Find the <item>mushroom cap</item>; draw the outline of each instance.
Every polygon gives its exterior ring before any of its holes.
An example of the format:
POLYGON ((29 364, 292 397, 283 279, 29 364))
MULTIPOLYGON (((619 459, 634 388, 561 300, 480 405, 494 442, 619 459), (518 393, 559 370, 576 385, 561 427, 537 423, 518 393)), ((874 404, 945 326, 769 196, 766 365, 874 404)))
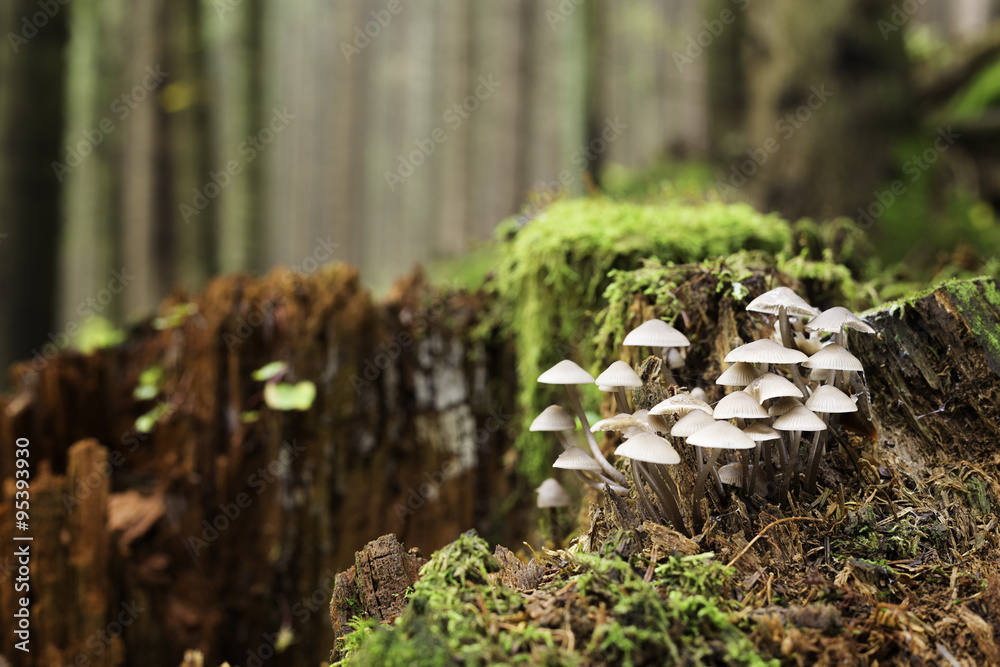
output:
POLYGON ((776 419, 772 425, 776 430, 791 431, 819 431, 826 430, 827 426, 823 420, 810 410, 803 406, 798 406, 790 410, 776 419))
POLYGON ((806 330, 836 333, 845 327, 867 334, 872 334, 876 333, 874 329, 848 309, 840 306, 835 306, 824 311, 804 326, 806 330))
POLYGON ((640 433, 624 442, 616 448, 615 455, 629 458, 634 460, 658 464, 674 465, 680 463, 680 456, 667 440, 659 436, 649 433, 640 433))
POLYGON ((594 382, 594 378, 588 372, 572 361, 568 360, 564 360, 559 362, 543 373, 538 377, 537 381, 541 383, 552 384, 586 384, 594 382))
POLYGON ((639 429, 645 432, 652 432, 652 428, 647 422, 627 413, 620 413, 612 417, 600 420, 593 425, 590 430, 595 433, 602 431, 623 431, 627 429, 639 429))
POLYGON ((715 421, 711 416, 700 410, 693 410, 677 420, 670 431, 670 435, 674 437, 685 438, 694 433, 715 423, 715 421))
POLYGON ((805 407, 817 413, 840 413, 857 412, 858 408, 853 399, 841 390, 831 385, 823 385, 816 389, 805 403, 805 407))
POLYGON ((667 354, 667 362, 669 368, 675 370, 683 367, 685 363, 683 357, 677 348, 671 348, 667 354))
POLYGON ((761 339, 736 348, 728 353, 723 360, 728 363, 743 361, 749 363, 763 363, 784 364, 801 363, 809 359, 803 352, 786 348, 769 339, 761 339))
POLYGON ((707 392, 703 389, 699 387, 696 387, 690 390, 689 395, 694 399, 707 403, 708 399, 707 392))
POLYGON ((770 314, 778 314, 780 307, 784 306, 788 315, 799 317, 814 317, 819 315, 819 311, 810 305, 801 297, 788 287, 779 286, 759 296, 748 304, 746 308, 747 312, 756 312, 770 314))
POLYGON ((780 416, 797 407, 803 406, 803 402, 793 397, 782 397, 773 403, 768 410, 769 416, 774 417, 780 416))
POLYGON ((864 371, 860 360, 840 345, 832 343, 825 346, 803 363, 803 367, 821 369, 855 371, 864 371))
POLYGON ((716 381, 716 384, 726 386, 734 386, 745 387, 762 374, 762 372, 750 363, 744 362, 737 362, 730 365, 719 377, 716 381))
POLYGON ((777 430, 762 422, 757 422, 743 429, 743 432, 749 437, 756 442, 760 442, 768 440, 780 439, 781 435, 777 430))
POLYGON ((624 346, 673 347, 685 347, 691 345, 686 336, 662 320, 654 319, 643 323, 627 334, 623 342, 624 346))
MULTIPOLYGON (((719 467, 717 471, 721 482, 730 486, 741 486, 742 464, 737 462, 735 463, 729 463, 719 467)), ((767 495, 768 489, 766 480, 762 476, 756 466, 750 466, 750 474, 754 482, 753 490, 756 495, 767 495)))
POLYGON ((634 370, 626 362, 618 360, 614 362, 602 373, 595 380, 596 384, 614 387, 638 387, 642 386, 642 380, 634 370))
POLYGON ((724 421, 716 421, 714 424, 702 429, 687 437, 686 441, 693 446, 721 449, 750 449, 755 447, 755 442, 736 427, 724 421))
POLYGON ((544 410, 534 419, 529 428, 530 431, 571 431, 576 429, 576 422, 573 416, 571 415, 559 405, 551 405, 544 410))
POLYGON ((743 391, 750 395, 759 402, 778 397, 792 396, 802 398, 802 391, 793 383, 785 378, 769 372, 763 374, 747 385, 743 391))
POLYGON ((546 478, 536 490, 537 496, 537 508, 551 508, 567 506, 571 503, 570 497, 558 481, 552 478, 546 478))
POLYGON ((602 470, 601 466, 591 457, 579 447, 571 446, 570 448, 562 452, 557 458, 553 465, 554 468, 589 471, 598 471, 602 470))
POLYGON ((767 412, 754 397, 744 391, 736 391, 726 396, 717 403, 712 416, 717 420, 735 418, 767 418, 767 412))
POLYGON ((685 393, 681 393, 670 397, 659 403, 649 410, 649 414, 653 416, 667 414, 683 414, 691 410, 698 409, 710 415, 713 413, 713 409, 705 402, 697 399, 685 393))
POLYGON ((814 369, 810 369, 809 377, 810 381, 819 383, 823 383, 827 381, 829 376, 829 371, 825 369, 812 368, 814 369))

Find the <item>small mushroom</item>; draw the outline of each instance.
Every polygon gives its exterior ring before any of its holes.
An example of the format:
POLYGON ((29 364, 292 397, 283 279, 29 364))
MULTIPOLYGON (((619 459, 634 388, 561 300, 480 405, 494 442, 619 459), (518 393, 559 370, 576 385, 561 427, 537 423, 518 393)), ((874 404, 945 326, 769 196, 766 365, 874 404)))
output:
POLYGON ((656 348, 659 357, 666 362, 661 367, 663 378, 668 386, 676 384, 670 369, 669 358, 663 353, 666 348, 688 347, 690 343, 686 336, 662 320, 655 319, 646 321, 627 334, 623 342, 624 346, 644 346, 656 348))
POLYGON ((572 501, 558 481, 552 478, 548 478, 536 489, 537 497, 537 507, 541 509, 548 509, 551 537, 553 544, 557 549, 560 545, 562 537, 557 512, 557 508, 568 506, 572 501))
MULTIPOLYGON (((784 347, 798 352, 788 319, 789 315, 798 317, 811 318, 819 315, 819 311, 810 305, 789 288, 781 286, 773 289, 754 299, 746 308, 748 312, 764 313, 777 315, 781 339, 784 347)), ((797 368, 793 366, 790 369, 794 383, 799 387, 803 395, 807 394, 805 385, 797 368)))
POLYGON ((574 418, 560 406, 556 405, 551 405, 535 418, 529 427, 529 431, 536 432, 554 432, 557 438, 566 450, 573 445, 569 442, 563 432, 574 431, 576 428, 576 423, 574 418))
POLYGON ((684 414, 695 409, 700 410, 710 415, 713 413, 713 408, 707 403, 693 397, 689 394, 681 393, 670 397, 652 407, 649 411, 649 415, 684 414))
MULTIPOLYGON (((746 419, 764 419, 768 418, 767 412, 754 397, 744 391, 738 391, 726 396, 716 404, 713 417, 718 420, 737 418, 737 427, 742 428, 746 419)), ((750 484, 751 450, 741 452, 744 477, 744 486, 746 493, 750 492, 750 484)))
POLYGON ((625 413, 631 412, 624 389, 625 387, 634 388, 643 386, 642 380, 634 370, 626 363, 622 361, 615 361, 602 373, 598 376, 595 382, 599 386, 610 387, 614 388, 619 411, 625 413))
POLYGON ((783 503, 790 488, 792 480, 797 477, 799 464, 799 439, 802 431, 820 431, 828 428, 825 422, 806 407, 796 407, 777 418, 772 425, 776 430, 790 432, 788 448, 789 457, 784 472, 779 497, 783 503))
POLYGON ((631 459, 633 479, 640 499, 654 517, 656 514, 642 484, 643 478, 653 489, 664 512, 676 529, 687 536, 689 535, 679 508, 676 486, 665 470, 656 468, 657 473, 665 483, 660 483, 644 464, 648 463, 660 466, 680 464, 680 456, 666 439, 649 433, 641 433, 621 444, 615 451, 616 455, 631 459))
POLYGON ((811 321, 805 325, 805 329, 812 332, 825 332, 834 334, 834 341, 847 349, 847 343, 843 329, 848 328, 867 334, 876 334, 875 330, 847 308, 836 306, 822 312, 811 321))
MULTIPOLYGON (((805 407, 816 413, 832 427, 832 416, 846 413, 857 412, 858 408, 854 400, 839 389, 830 385, 825 385, 818 388, 806 402, 805 407), (831 415, 831 418, 825 418, 824 415, 831 415)), ((807 472, 805 488, 809 493, 814 493, 816 489, 816 480, 818 473, 819 462, 822 456, 825 431, 817 431, 814 437, 806 467, 807 472)))
POLYGON ((723 449, 732 450, 745 450, 754 448, 756 443, 739 429, 724 421, 717 422, 687 437, 687 441, 690 445, 709 449, 709 458, 699 473, 696 482, 693 497, 692 515, 694 531, 700 530, 703 525, 701 509, 701 503, 705 494, 705 484, 710 470, 714 470, 719 455, 723 449))
POLYGON ((558 363, 538 377, 538 382, 550 384, 561 384, 565 385, 574 409, 581 423, 594 457, 609 476, 621 485, 627 483, 624 475, 613 467, 604 456, 600 449, 594 436, 589 430, 590 426, 578 394, 574 385, 594 383, 594 378, 582 368, 570 360, 565 360, 558 363))
POLYGON ((743 391, 761 403, 774 398, 779 398, 788 396, 800 398, 804 397, 801 391, 795 384, 780 376, 770 372, 763 374, 748 384, 743 391))
POLYGON ((717 385, 745 387, 751 383, 763 373, 750 363, 740 361, 734 363, 720 375, 716 382, 717 385))
POLYGON ((589 486, 600 489, 606 488, 619 495, 627 495, 627 488, 617 484, 601 474, 602 468, 599 463, 589 456, 580 448, 572 446, 560 455, 553 464, 553 468, 573 470, 580 481, 589 486), (585 473, 595 474, 599 481, 590 478, 585 473))

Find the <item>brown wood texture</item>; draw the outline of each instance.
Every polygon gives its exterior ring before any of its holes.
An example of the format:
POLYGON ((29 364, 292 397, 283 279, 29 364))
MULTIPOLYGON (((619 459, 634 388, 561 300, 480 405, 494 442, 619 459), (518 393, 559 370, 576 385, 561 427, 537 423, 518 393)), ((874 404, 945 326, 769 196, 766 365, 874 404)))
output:
MULTIPOLYGON (((248 664, 273 652, 279 630, 293 631, 295 641, 267 664, 286 665, 312 663, 333 643, 326 618, 335 572, 353 562, 355 549, 379 535, 394 531, 410 546, 433 550, 472 527, 493 539, 511 540, 521 533, 515 517, 497 523, 494 512, 515 488, 501 457, 511 444, 514 387, 511 353, 505 342, 471 335, 483 303, 477 294, 429 289, 418 275, 401 282, 382 303, 374 303, 354 270, 337 264, 307 277, 278 270, 262 280, 240 277, 218 279, 192 300, 199 310, 176 328, 157 330, 148 322, 136 326, 126 344, 89 355, 63 354, 34 372, 28 364, 14 367, 14 392, 0 399, 0 479, 9 480, 0 519, 5 544, 10 544, 14 439, 30 439, 35 557, 31 584, 34 654, 15 651, 11 635, 4 638, 0 650, 14 665, 71 664, 78 654, 100 665, 177 665, 186 649, 201 649, 208 665, 226 660, 248 664), (250 372, 276 359, 289 363, 288 381, 312 380, 318 388, 313 408, 306 412, 271 411, 262 404, 263 383, 251 379, 250 372), (162 367, 164 382, 156 399, 140 401, 131 395, 144 368, 162 367), (166 411, 150 434, 136 432, 135 419, 159 404, 166 411), (241 412, 260 410, 258 422, 242 423, 241 412)), ((3 586, 0 611, 13 614, 12 586, 3 586)))

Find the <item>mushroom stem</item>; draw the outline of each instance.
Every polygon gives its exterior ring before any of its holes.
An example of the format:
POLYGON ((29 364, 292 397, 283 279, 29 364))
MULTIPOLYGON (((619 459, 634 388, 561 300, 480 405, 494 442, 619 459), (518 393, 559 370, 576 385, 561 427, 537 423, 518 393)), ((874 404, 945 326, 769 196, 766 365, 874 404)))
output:
POLYGON ((657 472, 655 476, 644 466, 643 471, 648 477, 651 484, 675 529, 689 538, 690 534, 687 529, 680 509, 676 486, 670 476, 658 465, 651 466, 657 472), (664 485, 661 480, 667 480, 664 485))
POLYGON ((770 441, 766 440, 760 443, 761 451, 761 455, 757 458, 764 463, 763 465, 769 489, 775 479, 770 441))
POLYGON ((593 480, 580 470, 574 470, 578 479, 588 486, 602 490, 606 488, 617 495, 622 496, 627 496, 628 492, 627 488, 618 485, 598 473, 593 473, 600 477, 600 481, 593 480))
MULTIPOLYGON (((788 318, 786 306, 779 306, 779 325, 782 342, 785 347, 792 350, 797 350, 793 337, 790 324, 788 318)), ((810 396, 799 371, 798 367, 795 363, 786 365, 789 367, 793 382, 801 392, 804 398, 810 396)))
POLYGON ((657 349, 658 355, 661 360, 661 375, 667 388, 677 384, 671 370, 669 365, 668 348, 662 347, 657 349))
MULTIPOLYGON (((751 492, 751 460, 756 448, 752 449, 744 450, 740 452, 742 478, 744 495, 749 496, 751 492)), ((757 465, 755 463, 754 468, 756 469, 757 465)))
POLYGON ((629 406, 628 400, 623 387, 617 386, 614 393, 617 402, 619 411, 620 413, 631 414, 631 410, 629 406))
POLYGON ((643 506, 647 511, 650 517, 656 520, 660 519, 661 515, 653 506, 644 487, 642 477, 646 471, 641 468, 641 462, 632 459, 630 463, 632 478, 637 491, 637 494, 643 506))
POLYGON ((567 437, 563 431, 555 431, 556 436, 562 446, 563 446, 564 450, 569 450, 572 446, 567 437))
POLYGON ((816 487, 816 479, 818 472, 818 467, 825 442, 825 438, 821 437, 826 431, 817 431, 814 435, 807 464, 807 475, 804 489, 809 493, 815 493, 816 487))
POLYGON ((710 453, 709 458, 700 472, 696 481, 693 496, 692 514, 693 528, 694 531, 700 531, 703 527, 703 523, 701 507, 701 503, 705 495, 705 487, 707 478, 709 471, 713 469, 718 459, 721 449, 715 448, 710 448, 710 453))
POLYGON ((798 476, 799 458, 799 443, 801 435, 800 431, 789 431, 790 435, 787 470, 783 478, 780 493, 780 500, 783 504, 792 485, 792 480, 798 476))
POLYGON ((578 394, 574 385, 567 384, 566 387, 573 407, 579 418, 593 455, 595 459, 608 474, 614 480, 620 485, 626 485, 627 481, 624 475, 610 464, 601 451, 592 432, 578 394))
POLYGON ((549 510, 550 535, 555 550, 561 548, 562 534, 561 528, 558 518, 557 507, 551 507, 549 510))

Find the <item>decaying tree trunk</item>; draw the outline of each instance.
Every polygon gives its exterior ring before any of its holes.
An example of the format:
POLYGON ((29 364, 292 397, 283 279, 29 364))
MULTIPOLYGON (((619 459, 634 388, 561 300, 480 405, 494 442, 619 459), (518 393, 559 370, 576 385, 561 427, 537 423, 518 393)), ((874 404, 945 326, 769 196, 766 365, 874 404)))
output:
POLYGON ((896 457, 920 468, 951 461, 997 462, 1000 437, 1000 294, 995 281, 984 280, 952 282, 904 305, 895 305, 873 311, 867 319, 880 333, 878 337, 858 335, 850 337, 851 349, 863 362, 880 443, 894 451, 896 457))
MULTIPOLYGON (((504 342, 472 334, 482 305, 480 297, 453 289, 431 290, 417 277, 401 282, 380 305, 373 302, 353 269, 334 265, 308 277, 279 270, 260 280, 243 277, 217 279, 193 300, 198 312, 181 317, 165 303, 157 329, 148 321, 132 330, 126 344, 87 355, 67 353, 14 366, 12 394, 0 398, 0 479, 4 480, 0 540, 12 545, 15 439, 30 441, 32 562, 31 571, 32 654, 14 650, 10 633, 1 640, 0 654, 14 665, 72 665, 79 654, 95 665, 178 665, 186 649, 201 649, 207 663, 255 664, 254 658, 272 665, 314 664, 333 642, 325 619, 336 572, 352 562, 356 547, 384 533, 395 532, 411 546, 432 550, 474 527, 492 539, 508 541, 521 534, 516 518, 494 522, 493 511, 511 492, 509 470, 503 467, 515 389, 510 350, 504 342), (313 381, 318 390, 311 410, 281 412, 263 406, 263 383, 250 377, 253 370, 277 360, 289 363, 284 382, 313 381), (143 371, 155 367, 163 372, 150 400, 133 396, 143 371), (136 420, 145 413, 156 419, 151 433, 140 432, 136 420)), ((17 599, 9 578, 16 567, 9 548, 1 558, 0 615, 11 619, 17 599)))

